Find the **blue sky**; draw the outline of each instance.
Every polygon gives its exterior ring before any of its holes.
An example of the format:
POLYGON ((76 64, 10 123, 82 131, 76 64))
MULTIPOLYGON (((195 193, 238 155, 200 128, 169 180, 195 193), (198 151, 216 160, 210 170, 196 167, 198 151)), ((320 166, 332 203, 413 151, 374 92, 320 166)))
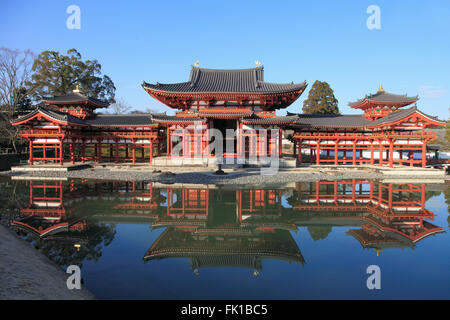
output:
POLYGON ((448 120, 450 103, 450 0, 416 1, 345 0, 341 1, 196 1, 160 1, 49 0, 45 1, 29 0, 0 0, 0 46, 16 49, 30 49, 36 53, 46 50, 66 51, 75 47, 85 59, 97 59, 102 65, 102 71, 112 78, 117 88, 116 95, 136 109, 150 108, 165 111, 169 109, 152 98, 140 86, 142 81, 167 83, 187 81, 191 64, 198 60, 203 68, 253 68, 255 59, 261 61, 265 68, 265 80, 272 82, 299 82, 306 80, 309 84, 307 91, 287 111, 301 112, 303 102, 315 80, 328 81, 335 93, 342 113, 356 113, 347 104, 370 93, 375 93, 381 82, 387 92, 420 96, 418 107, 426 113, 448 120), (66 28, 67 7, 74 4, 81 8, 81 30, 70 30, 66 28), (368 5, 379 5, 381 12, 381 30, 369 30, 365 24, 370 14, 366 13, 368 5))

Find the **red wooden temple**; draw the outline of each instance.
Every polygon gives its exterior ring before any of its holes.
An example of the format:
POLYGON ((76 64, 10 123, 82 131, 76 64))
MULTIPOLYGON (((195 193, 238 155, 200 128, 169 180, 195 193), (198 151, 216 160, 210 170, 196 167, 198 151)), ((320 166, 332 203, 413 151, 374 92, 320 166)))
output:
POLYGON ((142 163, 151 163, 154 156, 160 156, 162 141, 166 144, 165 156, 192 158, 235 158, 245 160, 253 158, 282 157, 282 136, 284 130, 293 130, 294 155, 298 165, 305 163, 319 165, 366 164, 392 167, 396 165, 418 166, 425 167, 427 163, 426 155, 427 143, 437 138, 436 134, 425 129, 445 125, 445 123, 418 110, 416 106, 404 108, 416 102, 419 98, 388 93, 380 86, 378 92, 350 104, 352 108, 364 110, 362 115, 310 115, 289 113, 285 116, 277 116, 275 111, 288 107, 301 95, 307 86, 306 82, 281 84, 264 81, 264 67, 235 70, 219 70, 193 67, 187 82, 167 84, 151 84, 144 82, 142 86, 154 98, 175 110, 175 115, 149 114, 105 115, 95 113, 95 109, 107 107, 106 103, 83 95, 79 89, 68 95, 44 99, 48 107, 41 107, 28 114, 13 121, 13 125, 24 127, 20 135, 29 142, 29 163, 55 163, 95 161, 142 163))

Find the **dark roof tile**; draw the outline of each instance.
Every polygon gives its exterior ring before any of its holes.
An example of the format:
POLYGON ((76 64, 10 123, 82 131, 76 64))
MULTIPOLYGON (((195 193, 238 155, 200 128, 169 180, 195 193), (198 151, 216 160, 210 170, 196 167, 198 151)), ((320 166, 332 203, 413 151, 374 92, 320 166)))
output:
POLYGON ((406 94, 404 95, 400 95, 396 94, 388 93, 384 91, 378 91, 377 93, 369 95, 362 99, 356 100, 358 101, 348 103, 349 106, 354 107, 358 106, 366 100, 369 100, 381 103, 405 103, 405 105, 407 105, 415 102, 419 99, 418 96, 412 97, 407 96, 406 94))
POLYGON ((93 118, 87 119, 85 120, 86 124, 93 126, 145 126, 154 125, 151 114, 119 114, 115 115, 103 114, 102 115, 98 114, 93 118))
POLYGON ((151 89, 157 91, 170 92, 197 93, 201 92, 203 93, 212 92, 216 93, 220 92, 235 93, 280 93, 300 90, 304 90, 307 86, 306 82, 295 84, 281 84, 264 82, 264 72, 263 67, 244 69, 221 70, 192 67, 188 82, 169 84, 163 84, 159 83, 155 84, 143 83, 144 89, 151 89))
POLYGON ((44 98, 43 101, 49 104, 55 104, 55 105, 59 104, 84 103, 88 103, 94 106, 99 107, 108 107, 109 103, 103 101, 98 99, 86 96, 78 92, 74 92, 69 94, 59 96, 44 98))

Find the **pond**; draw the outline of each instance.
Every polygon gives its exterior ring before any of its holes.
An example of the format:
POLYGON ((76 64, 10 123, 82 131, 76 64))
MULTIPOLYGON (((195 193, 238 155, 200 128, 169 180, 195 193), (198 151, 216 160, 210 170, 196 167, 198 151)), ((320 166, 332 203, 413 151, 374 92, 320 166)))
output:
POLYGON ((65 270, 70 265, 80 265, 84 285, 100 299, 376 299, 450 299, 450 245, 448 204, 450 200, 450 191, 445 184, 392 184, 375 181, 357 180, 300 182, 281 187, 262 187, 235 189, 229 187, 192 185, 177 186, 157 183, 77 180, 59 181, 17 181, 2 177, 0 181, 1 221, 65 270), (368 290, 368 266, 379 266, 381 289, 368 290))

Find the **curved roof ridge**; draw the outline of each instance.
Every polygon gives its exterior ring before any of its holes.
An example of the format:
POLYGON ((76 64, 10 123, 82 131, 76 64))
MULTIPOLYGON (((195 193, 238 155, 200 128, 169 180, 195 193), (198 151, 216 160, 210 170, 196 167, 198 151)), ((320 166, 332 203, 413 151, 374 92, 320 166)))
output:
POLYGON ((232 69, 221 69, 207 68, 203 68, 194 66, 190 66, 192 67, 192 70, 198 70, 204 72, 242 72, 246 71, 247 72, 251 72, 255 70, 257 71, 261 71, 264 70, 264 66, 251 68, 232 69))

